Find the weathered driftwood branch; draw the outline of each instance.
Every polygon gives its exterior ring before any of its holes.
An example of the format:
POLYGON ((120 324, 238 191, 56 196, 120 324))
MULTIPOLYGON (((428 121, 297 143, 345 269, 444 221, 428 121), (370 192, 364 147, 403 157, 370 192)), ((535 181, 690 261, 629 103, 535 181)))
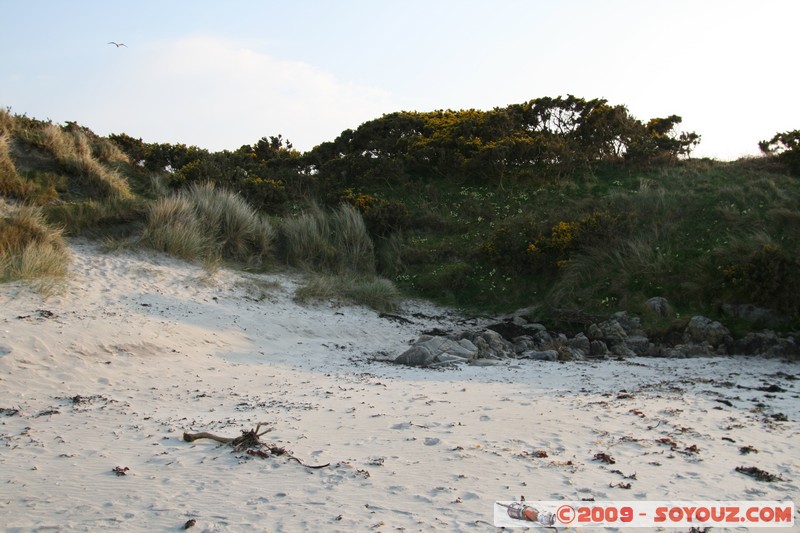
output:
POLYGON ((185 431, 183 435, 183 440, 187 442, 192 442, 198 439, 208 439, 231 446, 237 451, 247 450, 248 454, 264 458, 268 457, 272 455, 280 456, 284 455, 307 468, 317 469, 327 467, 330 463, 319 465, 307 465, 287 451, 283 448, 275 446, 266 446, 269 452, 254 449, 265 445, 259 440, 261 436, 273 430, 271 427, 259 433, 261 426, 267 423, 259 423, 254 430, 247 431, 243 431, 241 436, 234 438, 221 437, 207 432, 190 433, 185 431))
POLYGON ((185 431, 183 435, 183 440, 187 442, 192 442, 198 439, 208 439, 213 440, 222 444, 226 444, 230 445, 237 451, 262 444, 259 439, 263 435, 273 430, 273 428, 267 429, 259 433, 260 428, 267 423, 258 423, 254 430, 247 431, 243 431, 241 436, 234 438, 221 437, 207 432, 190 433, 185 431))
POLYGON ((198 439, 208 439, 216 441, 222 444, 227 444, 234 440, 233 438, 228 438, 222 437, 206 432, 202 432, 194 433, 184 432, 183 436, 183 440, 187 442, 192 442, 198 439))

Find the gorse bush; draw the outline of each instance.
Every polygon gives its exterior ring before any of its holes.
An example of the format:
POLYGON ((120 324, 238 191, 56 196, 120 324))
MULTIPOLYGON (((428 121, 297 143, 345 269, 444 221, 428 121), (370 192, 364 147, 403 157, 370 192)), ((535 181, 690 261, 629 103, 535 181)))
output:
POLYGON ((215 188, 212 184, 193 184, 188 190, 157 200, 149 210, 141 242, 150 247, 190 260, 200 260, 212 263, 220 260, 250 267, 262 267, 269 258, 275 234, 273 227, 265 217, 259 214, 235 193, 215 188))
POLYGON ((270 178, 248 177, 242 181, 242 193, 253 205, 258 206, 263 209, 281 209, 288 199, 285 183, 283 181, 270 178))
POLYGON ((371 234, 382 237, 386 237, 409 226, 410 221, 408 209, 402 202, 394 200, 388 200, 372 195, 354 192, 353 189, 346 189, 340 196, 340 201, 353 206, 362 214, 365 223, 371 234))
POLYGON ((561 220, 543 230, 544 224, 528 217, 514 217, 499 225, 490 239, 480 244, 480 251, 495 265, 510 270, 534 272, 551 272, 566 265, 579 251, 600 244, 606 245, 627 235, 631 229, 632 213, 627 216, 609 212, 595 210, 574 220, 561 220))
POLYGON ((69 255, 60 231, 48 225, 40 210, 30 207, 11 208, 9 213, 0 218, 0 281, 45 279, 62 278, 67 272, 69 261, 69 255))

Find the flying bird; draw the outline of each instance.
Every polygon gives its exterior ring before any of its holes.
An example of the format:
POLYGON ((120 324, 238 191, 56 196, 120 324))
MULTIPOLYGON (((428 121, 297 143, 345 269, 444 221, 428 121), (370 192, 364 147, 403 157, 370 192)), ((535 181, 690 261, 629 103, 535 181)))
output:
POLYGON ((120 46, 127 47, 127 45, 123 43, 117 43, 112 41, 106 44, 112 44, 119 48, 120 46))

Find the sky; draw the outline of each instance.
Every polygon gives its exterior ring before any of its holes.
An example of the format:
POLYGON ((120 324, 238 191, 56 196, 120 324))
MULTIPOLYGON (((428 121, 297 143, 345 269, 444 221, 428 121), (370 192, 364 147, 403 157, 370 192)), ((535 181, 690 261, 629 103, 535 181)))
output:
POLYGON ((73 120, 102 136, 122 132, 147 142, 188 144, 215 151, 255 144, 260 138, 280 134, 302 152, 388 112, 448 109, 491 109, 546 96, 604 98, 614 105, 625 105, 640 121, 677 114, 683 118, 682 129, 702 135, 694 156, 730 160, 759 153, 757 143, 779 132, 800 129, 796 35, 800 12, 799 0, 327 0, 146 0, 130 1, 0 0, 3 25, 0 38, 0 105, 13 113, 60 123, 73 120))

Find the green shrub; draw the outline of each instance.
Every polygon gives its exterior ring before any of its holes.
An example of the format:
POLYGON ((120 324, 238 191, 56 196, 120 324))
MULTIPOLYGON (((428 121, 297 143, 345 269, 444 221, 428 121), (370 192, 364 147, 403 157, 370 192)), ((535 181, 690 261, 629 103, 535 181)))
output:
POLYGON ((432 271, 419 276, 416 281, 419 288, 430 294, 464 291, 470 283, 470 276, 473 270, 473 266, 463 261, 457 261, 444 264, 436 268, 432 271))
POLYGON ((353 206, 361 213, 371 234, 384 237, 388 236, 397 231, 401 231, 409 226, 410 218, 408 208, 400 201, 383 199, 373 195, 355 192, 351 189, 346 189, 340 196, 340 201, 353 206))
POLYGON ((780 162, 784 164, 791 174, 796 176, 800 176, 800 130, 794 130, 775 134, 773 138, 768 141, 763 141, 759 142, 759 146, 763 154, 770 156, 775 156, 780 162))
POLYGON ((242 193, 252 205, 256 206, 262 209, 276 210, 282 208, 288 198, 284 181, 269 178, 249 177, 242 180, 242 193))
POLYGON ((632 215, 627 217, 607 211, 595 210, 574 220, 560 220, 545 230, 541 229, 543 224, 528 216, 511 218, 498 226, 489 240, 483 242, 480 247, 482 254, 494 264, 508 270, 528 272, 554 272, 565 266, 578 251, 600 244, 604 245, 626 236, 630 231, 632 215))
POLYGON ((789 254, 779 246, 772 244, 763 244, 741 260, 724 265, 722 269, 723 285, 739 303, 749 303, 770 308, 794 318, 800 317, 800 258, 793 254, 789 254))
POLYGON ((529 249, 531 243, 544 233, 546 225, 533 216, 528 214, 510 217, 498 223, 487 239, 480 244, 479 252, 488 263, 505 269, 520 272, 528 272, 535 268, 532 259, 534 257, 529 249))

